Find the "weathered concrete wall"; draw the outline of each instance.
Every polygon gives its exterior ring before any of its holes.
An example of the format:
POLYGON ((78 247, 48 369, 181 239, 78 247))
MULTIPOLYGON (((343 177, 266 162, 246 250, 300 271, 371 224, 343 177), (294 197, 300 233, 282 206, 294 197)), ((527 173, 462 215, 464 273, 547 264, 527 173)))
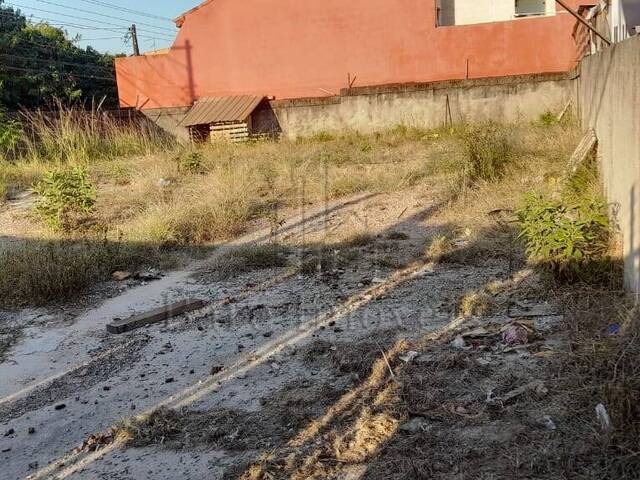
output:
MULTIPOLYGON (((350 130, 368 133, 391 128, 400 124, 425 128, 438 128, 449 120, 455 123, 494 120, 509 122, 521 120, 533 120, 546 111, 558 111, 575 98, 575 84, 576 72, 566 74, 529 75, 477 80, 450 81, 421 84, 410 84, 344 89, 339 96, 310 98, 264 102, 252 115, 253 133, 280 133, 285 137, 293 139, 303 136, 310 136, 319 132, 341 132, 350 130)), ((145 115, 182 140, 189 140, 187 129, 180 125, 189 107, 175 108, 142 110, 145 115)))
POLYGON ((177 138, 181 142, 186 142, 190 141, 188 129, 182 126, 181 123, 190 109, 190 107, 177 107, 175 108, 152 109, 142 110, 142 113, 148 118, 164 130, 177 138))
POLYGON ((512 121, 537 118, 542 112, 560 110, 575 96, 573 74, 520 76, 478 80, 470 80, 362 88, 343 90, 339 97, 272 101, 271 106, 275 113, 281 130, 285 136, 292 138, 311 135, 320 131, 334 131, 355 130, 364 133, 390 128, 399 124, 429 128, 441 127, 446 121, 448 103, 452 122, 489 120, 512 121))
POLYGON ((609 201, 616 206, 618 220, 624 242, 625 274, 626 285, 631 291, 640 292, 640 36, 636 36, 587 58, 581 64, 578 85, 578 104, 579 114, 584 127, 594 127, 600 144, 598 150, 605 191, 609 201))

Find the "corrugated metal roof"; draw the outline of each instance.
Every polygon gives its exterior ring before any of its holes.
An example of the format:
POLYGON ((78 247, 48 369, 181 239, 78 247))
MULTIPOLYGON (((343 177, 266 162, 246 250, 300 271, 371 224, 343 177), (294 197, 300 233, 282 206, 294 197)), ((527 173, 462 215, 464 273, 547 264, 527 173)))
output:
POLYGON ((235 122, 244 121, 257 107, 264 98, 256 96, 232 96, 230 97, 217 97, 203 98, 195 102, 195 103, 182 122, 183 125, 190 126, 208 124, 222 122, 235 122))

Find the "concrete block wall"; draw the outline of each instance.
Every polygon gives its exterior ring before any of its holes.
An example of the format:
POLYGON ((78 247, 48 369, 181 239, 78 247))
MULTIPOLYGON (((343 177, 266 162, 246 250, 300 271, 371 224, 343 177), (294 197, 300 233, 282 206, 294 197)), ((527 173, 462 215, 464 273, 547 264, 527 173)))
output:
POLYGON ((577 88, 578 112, 584 128, 594 127, 599 141, 598 152, 605 192, 608 200, 614 206, 624 245, 625 285, 630 290, 640 294, 640 36, 635 36, 584 59, 579 68, 579 76, 577 88))
POLYGON ((309 99, 273 101, 270 105, 274 112, 281 130, 286 137, 294 139, 301 136, 309 136, 322 131, 341 131, 352 130, 368 133, 390 128, 400 124, 425 128, 435 128, 443 125, 447 116, 447 104, 453 122, 492 120, 506 121, 533 120, 546 111, 560 111, 575 95, 575 73, 568 74, 532 75, 470 80, 355 88, 343 90, 340 96, 309 99))
MULTIPOLYGON (((446 123, 448 109, 453 122, 492 120, 506 121, 533 120, 546 111, 559 112, 567 103, 575 98, 575 72, 564 74, 546 74, 412 84, 391 85, 345 89, 338 95, 330 97, 306 98, 265 102, 252 114, 253 130, 258 133, 278 133, 287 138, 293 139, 322 132, 344 132, 350 130, 368 133, 391 128, 400 124, 425 128, 438 128, 446 123)), ((188 131, 180 124, 190 107, 142 110, 144 114, 180 140, 189 141, 188 131)))
POLYGON ((190 109, 190 107, 177 107, 173 108, 167 108, 142 110, 142 113, 153 122, 168 133, 176 137, 177 140, 181 142, 189 142, 190 140, 188 129, 182 126, 181 123, 190 109))

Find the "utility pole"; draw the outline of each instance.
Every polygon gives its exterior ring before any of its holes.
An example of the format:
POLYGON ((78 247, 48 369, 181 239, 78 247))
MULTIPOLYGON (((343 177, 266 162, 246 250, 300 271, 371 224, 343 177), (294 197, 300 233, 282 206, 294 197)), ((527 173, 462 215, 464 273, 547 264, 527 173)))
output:
POLYGON ((133 50, 134 52, 134 56, 140 56, 139 43, 138 45, 137 29, 135 24, 132 24, 129 31, 132 39, 133 50))

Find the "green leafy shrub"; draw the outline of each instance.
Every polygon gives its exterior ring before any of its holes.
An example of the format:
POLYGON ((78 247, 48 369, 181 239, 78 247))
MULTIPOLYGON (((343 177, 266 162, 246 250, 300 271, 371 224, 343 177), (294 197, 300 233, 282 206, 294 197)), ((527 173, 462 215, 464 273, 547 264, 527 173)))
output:
POLYGON ((559 281, 584 281, 588 283, 596 283, 604 280, 611 270, 611 260, 609 254, 611 228, 608 217, 606 204, 601 199, 585 199, 576 203, 570 203, 550 199, 540 194, 527 194, 521 207, 516 213, 520 228, 520 238, 525 242, 529 259, 552 272, 559 281))
POLYGON ((461 132, 467 155, 465 169, 465 178, 467 183, 474 183, 480 180, 493 181, 503 176, 506 166, 512 158, 514 153, 513 141, 507 129, 503 126, 494 122, 486 122, 465 128, 461 132))
POLYGON ((190 151, 181 156, 177 159, 178 163, 178 170, 191 173, 201 173, 203 170, 203 156, 201 152, 195 151, 190 151))
POLYGON ((46 223, 55 229, 68 229, 71 225, 71 221, 74 215, 90 213, 93 209, 96 200, 97 192, 89 177, 86 168, 79 166, 69 170, 54 170, 46 172, 40 182, 35 186, 34 190, 40 197, 36 203, 35 208, 36 213, 40 215, 46 223))

